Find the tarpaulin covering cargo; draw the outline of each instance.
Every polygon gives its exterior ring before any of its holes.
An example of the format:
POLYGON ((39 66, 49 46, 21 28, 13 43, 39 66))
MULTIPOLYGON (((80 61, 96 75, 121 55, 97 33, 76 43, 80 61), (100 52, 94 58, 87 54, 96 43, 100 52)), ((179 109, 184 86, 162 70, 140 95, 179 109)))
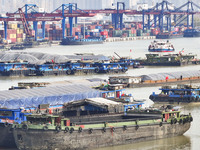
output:
POLYGON ((109 60, 111 59, 106 56, 102 55, 65 55, 66 57, 70 59, 81 60, 91 60, 98 61, 105 60, 109 60))
POLYGON ((48 104, 52 105, 63 104, 67 102, 85 99, 86 98, 91 98, 100 97, 100 92, 96 90, 92 89, 88 86, 77 84, 68 84, 70 85, 54 86, 53 86, 42 88, 28 89, 14 90, 0 91, 0 107, 3 108, 16 109, 22 107, 26 108, 29 107, 36 107, 41 104, 48 104))
POLYGON ((142 77, 142 81, 152 80, 156 81, 157 80, 165 80, 167 76, 169 80, 170 79, 180 79, 181 77, 184 78, 196 77, 200 77, 200 70, 196 70, 192 71, 181 71, 177 72, 165 73, 160 73, 154 74, 144 75, 140 76, 142 77))
POLYGON ((70 60, 66 57, 61 55, 51 54, 39 53, 31 52, 33 53, 22 52, 18 53, 10 52, 3 52, 1 53, 0 54, 0 60, 3 61, 20 60, 26 61, 30 63, 31 64, 42 64, 46 62, 52 62, 52 60, 57 63, 61 63, 69 61, 70 60))
POLYGON ((56 63, 63 63, 68 62, 72 60, 92 60, 97 61, 106 60, 110 60, 109 58, 103 55, 64 55, 50 54, 35 52, 1 52, 0 55, 0 61, 6 61, 17 60, 21 60, 26 61, 32 64, 44 64, 46 62, 52 62, 52 61, 56 63))

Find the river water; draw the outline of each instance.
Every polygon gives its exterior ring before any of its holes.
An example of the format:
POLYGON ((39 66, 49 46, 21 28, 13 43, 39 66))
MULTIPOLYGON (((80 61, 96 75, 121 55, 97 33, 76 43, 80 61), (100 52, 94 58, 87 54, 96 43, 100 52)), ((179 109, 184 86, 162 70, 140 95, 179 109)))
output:
MULTIPOLYGON (((198 150, 200 147, 200 104, 188 104, 186 105, 181 105, 182 113, 188 114, 190 112, 194 119, 189 130, 182 136, 165 139, 144 142, 127 145, 117 146, 105 148, 97 149, 100 150, 183 150, 198 150)), ((117 56, 113 53, 116 52, 121 56, 130 56, 133 58, 144 58, 146 53, 148 53, 148 45, 154 40, 139 40, 135 41, 111 42, 98 45, 70 46, 55 46, 49 47, 35 48, 24 50, 30 52, 40 52, 53 54, 70 55, 76 53, 86 53, 103 54, 107 56, 117 56)), ((68 80, 72 80, 92 78, 99 78, 108 79, 109 75, 89 75, 85 76, 73 76, 43 77, 24 77, 26 78, 14 77, 10 78, 6 77, 0 77, 0 90, 6 90, 13 85, 17 86, 17 82, 46 82, 68 80)), ((174 67, 146 67, 138 69, 132 69, 125 73, 119 75, 128 75, 132 76, 139 75, 155 73, 167 72, 184 71, 196 70, 200 69, 200 65, 192 65, 194 66, 174 67)), ((189 53, 196 54, 200 59, 200 38, 178 38, 176 39, 171 39, 170 41, 174 46, 177 52, 184 50, 185 54, 189 53)), ((143 87, 145 88, 126 89, 126 93, 131 93, 135 99, 146 99, 146 105, 150 105, 154 103, 148 99, 149 95, 153 92, 158 92, 158 87, 143 87)))

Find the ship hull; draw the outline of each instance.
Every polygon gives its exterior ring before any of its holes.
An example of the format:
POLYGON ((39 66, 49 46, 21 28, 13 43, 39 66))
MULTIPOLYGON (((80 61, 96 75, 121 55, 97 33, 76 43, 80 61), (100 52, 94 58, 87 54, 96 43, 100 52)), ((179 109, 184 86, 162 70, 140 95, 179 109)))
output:
POLYGON ((31 74, 35 74, 35 70, 31 70, 27 69, 28 70, 16 70, 4 71, 0 71, 0 76, 10 76, 14 77, 23 76, 30 76, 31 74))
POLYGON ((156 39, 169 39, 178 38, 182 38, 183 36, 183 34, 174 35, 176 34, 172 35, 156 35, 156 39))
POLYGON ((16 148, 16 146, 12 130, 11 126, 10 128, 9 125, 5 127, 5 126, 2 122, 0 125, 0 134, 1 132, 0 141, 0 147, 3 147, 16 148))
POLYGON ((184 36, 182 37, 200 37, 200 32, 191 32, 187 33, 184 33, 184 36))
POLYGON ((150 98, 153 102, 158 103, 187 103, 196 102, 198 101, 199 103, 199 100, 198 100, 193 97, 176 97, 162 96, 156 96, 150 95, 150 98))
POLYGON ((85 129, 81 132, 75 131, 71 133, 62 131, 58 132, 54 130, 46 130, 48 131, 40 130, 30 130, 32 129, 24 130, 19 128, 14 130, 14 136, 17 147, 21 150, 45 150, 49 149, 64 150, 68 149, 72 150, 79 149, 92 149, 101 147, 105 147, 117 145, 128 144, 136 142, 140 142, 150 140, 154 140, 176 136, 183 135, 190 127, 190 122, 183 122, 185 123, 177 124, 179 123, 173 124, 167 123, 150 125, 128 126, 126 130, 122 127, 117 127, 113 132, 112 128, 107 128, 106 131, 102 131, 102 129, 93 129, 92 133, 85 129))
POLYGON ((61 40, 63 41, 59 44, 64 45, 83 45, 96 44, 103 44, 103 41, 99 40, 101 41, 77 41, 79 40, 75 41, 61 40))

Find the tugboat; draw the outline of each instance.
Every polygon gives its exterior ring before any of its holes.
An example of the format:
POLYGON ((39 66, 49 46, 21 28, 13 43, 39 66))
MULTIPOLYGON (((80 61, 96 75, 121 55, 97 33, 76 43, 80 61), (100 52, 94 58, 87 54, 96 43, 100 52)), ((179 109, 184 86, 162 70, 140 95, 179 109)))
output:
POLYGON ((168 103, 187 103, 196 102, 200 102, 200 87, 196 87, 189 85, 177 85, 177 87, 165 86, 164 86, 158 90, 161 90, 161 93, 156 95, 154 91, 153 94, 151 94, 149 98, 153 101, 155 102, 168 103))
POLYGON ((200 37, 200 30, 198 29, 186 29, 184 32, 184 36, 182 37, 200 37))
POLYGON ((172 44, 167 40, 167 42, 162 41, 158 41, 154 40, 151 44, 152 45, 149 45, 148 51, 151 52, 171 52, 175 51, 175 50, 172 44))
POLYGON ((63 45, 81 45, 96 44, 101 44, 105 41, 104 40, 102 37, 98 37, 85 39, 77 39, 74 37, 67 37, 63 39, 62 40, 60 44, 63 45))
POLYGON ((169 111, 160 111, 160 113, 148 113, 148 112, 140 114, 127 111, 125 115, 122 110, 123 106, 116 102, 101 100, 103 99, 98 99, 91 102, 84 101, 67 104, 63 111, 63 115, 59 116, 53 115, 31 115, 27 116, 27 121, 21 124, 17 124, 13 125, 14 138, 18 149, 25 150, 34 150, 41 149, 45 150, 52 149, 91 149, 116 145, 129 144, 135 142, 140 142, 150 140, 154 140, 176 136, 184 134, 190 127, 191 122, 193 119, 191 115, 180 115, 180 111, 173 109, 169 111))

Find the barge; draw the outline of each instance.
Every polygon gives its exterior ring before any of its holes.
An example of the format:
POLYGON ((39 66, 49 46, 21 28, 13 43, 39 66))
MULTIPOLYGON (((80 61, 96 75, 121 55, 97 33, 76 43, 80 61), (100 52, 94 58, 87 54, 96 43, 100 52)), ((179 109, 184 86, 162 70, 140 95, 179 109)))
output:
MULTIPOLYGON (((191 122, 193 119, 190 114, 188 115, 180 115, 180 111, 167 111, 156 114, 136 114, 130 113, 125 115, 120 113, 120 107, 112 102, 112 106, 115 105, 117 111, 113 114, 112 112, 100 115, 98 114, 89 115, 82 110, 77 110, 77 111, 68 109, 66 113, 64 109, 63 116, 37 115, 31 115, 27 116, 28 122, 24 122, 23 124, 19 124, 13 125, 14 138, 18 149, 23 150, 37 150, 41 149, 45 150, 50 149, 58 149, 60 150, 69 149, 73 150, 78 149, 91 149, 110 146, 134 143, 135 142, 140 142, 149 140, 153 140, 172 137, 175 136, 183 135, 190 127, 191 122), (64 114, 68 114, 74 112, 79 116, 65 116, 64 114)), ((109 107, 112 111, 114 107, 109 107)), ((93 104, 97 106, 96 103, 93 104)))
POLYGON ((200 30, 198 29, 186 29, 184 32, 184 36, 182 37, 200 37, 200 30))
POLYGON ((183 33, 179 33, 173 32, 175 33, 166 32, 162 32, 156 35, 156 39, 169 39, 178 38, 182 38, 183 37, 183 33))
POLYGON ((156 95, 154 91, 149 97, 150 99, 156 103, 187 103, 196 102, 200 102, 200 88, 196 86, 186 85, 177 85, 177 87, 165 86, 162 87, 158 90, 161 90, 161 93, 157 94, 156 95))
POLYGON ((200 71, 198 70, 190 70, 188 73, 188 71, 170 72, 161 73, 144 75, 138 76, 110 76, 109 78, 109 82, 111 85, 114 84, 120 84, 124 87, 133 88, 142 87, 159 86, 163 86, 181 84, 187 84, 196 83, 200 82, 200 71))
POLYGON ((174 54, 163 54, 165 55, 157 54, 146 54, 146 59, 142 60, 137 60, 142 64, 140 65, 153 66, 177 66, 194 65, 199 64, 199 60, 196 59, 196 55, 191 54, 187 54, 183 55, 180 51, 180 53, 174 54))

